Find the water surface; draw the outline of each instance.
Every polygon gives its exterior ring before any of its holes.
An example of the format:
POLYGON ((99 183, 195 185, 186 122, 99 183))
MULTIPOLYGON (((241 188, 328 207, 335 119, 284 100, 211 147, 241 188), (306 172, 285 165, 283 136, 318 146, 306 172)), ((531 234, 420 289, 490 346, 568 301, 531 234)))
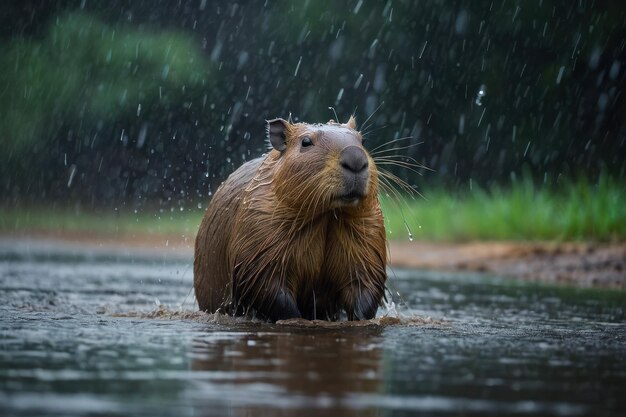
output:
POLYGON ((55 242, 0 240, 0 415, 64 415, 68 416, 129 415, 171 416, 258 415, 398 416, 407 415, 622 415, 626 407, 626 293, 522 284, 494 277, 397 270, 390 273, 392 285, 407 304, 397 307, 401 315, 436 318, 423 324, 405 320, 399 325, 312 327, 270 324, 193 314, 192 271, 188 254, 68 245, 55 242))

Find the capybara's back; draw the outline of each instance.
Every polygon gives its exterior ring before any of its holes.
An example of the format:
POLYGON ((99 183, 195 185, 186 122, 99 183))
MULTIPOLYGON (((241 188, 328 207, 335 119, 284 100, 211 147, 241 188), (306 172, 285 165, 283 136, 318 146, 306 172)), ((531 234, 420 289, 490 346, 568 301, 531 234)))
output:
POLYGON ((228 310, 230 297, 231 273, 230 258, 228 254, 229 245, 241 200, 247 185, 253 177, 262 161, 261 157, 244 164, 225 181, 217 190, 211 200, 201 223, 196 237, 194 261, 194 286, 196 297, 200 310, 214 313, 219 309, 228 310))

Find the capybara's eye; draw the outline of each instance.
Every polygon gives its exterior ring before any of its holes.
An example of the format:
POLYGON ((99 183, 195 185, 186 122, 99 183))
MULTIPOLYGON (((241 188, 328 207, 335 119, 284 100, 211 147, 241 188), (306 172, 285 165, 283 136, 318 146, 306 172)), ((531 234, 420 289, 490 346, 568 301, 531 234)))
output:
POLYGON ((310 137, 306 136, 304 136, 301 141, 301 146, 304 147, 308 147, 313 145, 313 143, 310 137))

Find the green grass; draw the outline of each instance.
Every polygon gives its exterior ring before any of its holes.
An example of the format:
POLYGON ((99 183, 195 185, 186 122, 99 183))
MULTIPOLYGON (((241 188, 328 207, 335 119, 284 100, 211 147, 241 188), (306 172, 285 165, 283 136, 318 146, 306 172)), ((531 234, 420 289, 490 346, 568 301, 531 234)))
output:
MULTIPOLYGON (((383 195, 382 202, 389 239, 398 240, 409 239, 408 227, 415 240, 442 241, 492 240, 552 240, 563 241, 580 240, 603 241, 626 239, 626 185, 603 177, 598 183, 592 184, 585 180, 566 182, 556 189, 534 186, 531 181, 521 181, 508 188, 494 187, 488 190, 475 185, 462 192, 450 192, 441 188, 424 191, 425 198, 393 198, 383 195)), ((169 210, 145 209, 136 213, 132 211, 103 210, 99 213, 62 208, 29 207, 14 208, 0 207, 0 232, 17 233, 33 231, 44 232, 91 232, 103 234, 163 234, 195 236, 204 209, 193 208, 169 210)))
POLYGON ((108 211, 94 212, 77 210, 66 208, 47 208, 30 206, 32 207, 6 208, 0 208, 0 232, 10 233, 31 232, 58 232, 81 233, 92 232, 96 234, 116 235, 121 234, 127 235, 138 234, 154 234, 195 236, 203 214, 203 210, 189 209, 184 211, 176 210, 162 210, 157 209, 134 212, 135 211, 120 211, 112 209, 108 211))
POLYGON ((407 225, 416 240, 460 241, 469 240, 591 240, 595 241, 624 240, 626 236, 626 186, 603 176, 596 185, 584 180, 563 183, 558 189, 538 188, 530 181, 523 181, 507 188, 494 187, 488 190, 475 186, 456 195, 441 189, 424 192, 424 198, 404 199, 399 205, 396 198, 383 197, 382 202, 388 230, 392 239, 408 239, 407 225))

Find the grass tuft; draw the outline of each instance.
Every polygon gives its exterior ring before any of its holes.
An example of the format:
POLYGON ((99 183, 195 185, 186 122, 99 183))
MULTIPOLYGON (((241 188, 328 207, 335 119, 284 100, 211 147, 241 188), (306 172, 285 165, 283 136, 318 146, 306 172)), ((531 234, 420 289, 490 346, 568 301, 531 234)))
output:
POLYGON ((573 182, 566 182, 557 189, 538 188, 529 179, 519 182, 508 188, 494 187, 487 189, 474 186, 469 190, 458 195, 439 189, 425 192, 425 198, 405 199, 399 202, 389 197, 383 197, 381 201, 385 215, 389 239, 408 239, 407 224, 415 239, 445 241, 490 240, 555 240, 560 241, 581 240, 604 241, 626 239, 626 187, 604 176, 595 185, 584 179, 573 182))

